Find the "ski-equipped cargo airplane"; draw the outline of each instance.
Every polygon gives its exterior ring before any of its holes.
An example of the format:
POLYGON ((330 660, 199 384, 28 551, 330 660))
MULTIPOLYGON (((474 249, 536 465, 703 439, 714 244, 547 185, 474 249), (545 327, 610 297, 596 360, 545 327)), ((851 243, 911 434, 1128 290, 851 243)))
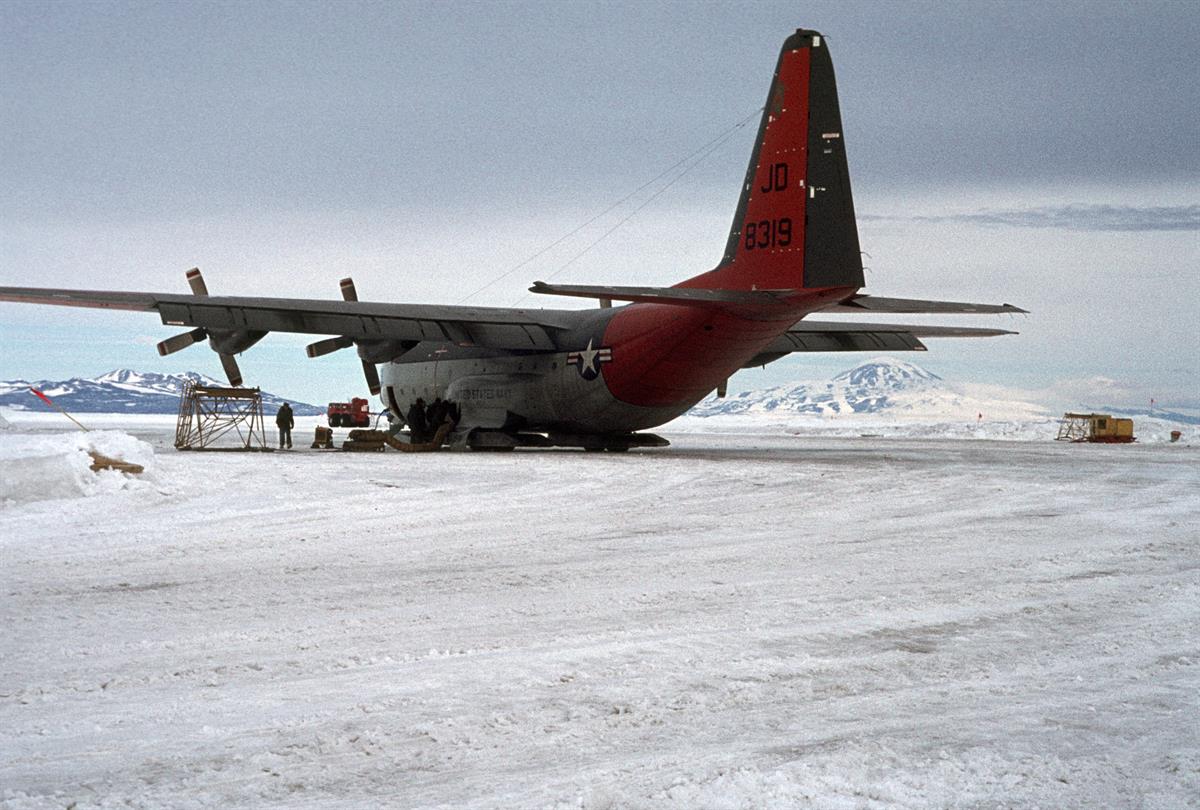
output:
POLYGON ((998 329, 813 321, 813 313, 918 314, 1025 312, 1017 307, 875 297, 861 293, 864 278, 833 67, 825 39, 816 31, 801 29, 786 39, 779 57, 724 254, 716 268, 666 288, 553 285, 535 281, 532 293, 599 299, 601 307, 588 310, 515 309, 359 302, 352 281, 342 280, 342 301, 209 295, 198 269, 187 273, 192 295, 155 293, 0 287, 2 301, 157 312, 165 324, 193 328, 157 345, 162 356, 206 339, 219 356, 232 385, 242 384, 235 357, 272 331, 332 335, 307 346, 310 358, 355 345, 370 388, 400 420, 417 398, 454 400, 462 410, 458 433, 471 447, 568 446, 615 450, 666 444, 657 436, 636 433, 681 415, 741 368, 760 366, 794 352, 925 350, 921 338, 994 336, 1014 333, 998 329))

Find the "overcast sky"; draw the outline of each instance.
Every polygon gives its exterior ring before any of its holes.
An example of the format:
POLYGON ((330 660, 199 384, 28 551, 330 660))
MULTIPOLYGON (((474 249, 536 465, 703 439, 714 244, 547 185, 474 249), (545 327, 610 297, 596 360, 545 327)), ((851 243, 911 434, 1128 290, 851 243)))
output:
MULTIPOLYGON (((868 293, 1017 303, 1034 313, 1015 322, 1020 338, 935 343, 915 360, 952 379, 1044 389, 1101 376, 1113 380, 1131 400, 1200 401, 1200 74, 1200 3, 750 3, 746 4, 124 3, 0 3, 0 284, 185 291, 184 270, 199 264, 215 293, 337 297, 337 279, 353 274, 364 299, 453 303, 514 267, 760 108, 781 43, 795 27, 814 27, 828 36, 836 68, 863 246, 869 254, 868 293)), ((753 137, 752 123, 580 259, 566 263, 658 189, 655 185, 611 215, 470 299, 475 304, 563 306, 522 297, 532 279, 665 285, 710 268, 720 256, 753 137)), ((173 332, 150 316, 0 305, 0 378, 90 376, 116 367, 220 373, 217 358, 202 347, 161 360, 151 344, 173 332)), ((339 398, 360 388, 352 353, 308 361, 301 338, 273 335, 241 358, 248 382, 313 402, 339 398)), ((734 388, 825 374, 853 364, 860 356, 808 355, 735 379, 734 388)))

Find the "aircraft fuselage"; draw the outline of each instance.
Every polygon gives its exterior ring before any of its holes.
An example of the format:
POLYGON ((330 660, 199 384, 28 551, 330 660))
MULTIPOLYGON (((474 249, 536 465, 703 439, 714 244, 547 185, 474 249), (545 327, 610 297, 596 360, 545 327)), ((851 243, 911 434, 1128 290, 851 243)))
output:
POLYGON ((456 402, 462 409, 464 429, 555 431, 582 434, 619 434, 655 427, 685 412, 738 370, 823 299, 845 295, 846 291, 824 292, 794 300, 770 317, 739 317, 726 310, 656 304, 640 304, 570 313, 573 324, 553 334, 556 350, 520 352, 490 350, 443 343, 421 343, 382 369, 384 405, 402 416, 418 397, 427 403, 438 397, 456 402))

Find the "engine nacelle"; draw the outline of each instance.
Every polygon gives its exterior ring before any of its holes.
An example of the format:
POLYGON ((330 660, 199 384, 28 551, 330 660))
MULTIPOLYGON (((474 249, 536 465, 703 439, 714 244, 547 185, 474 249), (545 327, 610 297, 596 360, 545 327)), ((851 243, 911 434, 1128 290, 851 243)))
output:
POLYGON ((222 330, 208 329, 209 345, 216 353, 224 355, 232 355, 240 353, 253 346, 269 333, 264 331, 250 330, 222 330))
POLYGON ((358 355, 361 359, 369 363, 378 364, 386 363, 397 359, 417 345, 415 341, 375 340, 355 340, 358 355))

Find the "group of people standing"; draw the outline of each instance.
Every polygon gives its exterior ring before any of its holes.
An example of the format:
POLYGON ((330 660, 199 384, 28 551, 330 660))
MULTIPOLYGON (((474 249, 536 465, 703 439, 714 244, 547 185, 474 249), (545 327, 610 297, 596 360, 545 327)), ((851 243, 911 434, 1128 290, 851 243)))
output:
POLYGON ((409 408, 404 418, 409 428, 412 444, 423 444, 432 440, 441 426, 448 422, 452 427, 461 420, 461 410, 458 404, 450 400, 442 400, 439 396, 432 403, 426 404, 423 398, 418 398, 409 408))
MULTIPOLYGON (((441 426, 447 423, 453 428, 461 419, 461 408, 456 402, 439 398, 428 404, 420 397, 409 407, 405 418, 410 431, 412 444, 424 444, 432 440, 441 426)), ((291 407, 285 402, 276 414, 276 424, 279 430, 279 443, 281 448, 292 448, 291 432, 294 426, 294 416, 291 407)))

